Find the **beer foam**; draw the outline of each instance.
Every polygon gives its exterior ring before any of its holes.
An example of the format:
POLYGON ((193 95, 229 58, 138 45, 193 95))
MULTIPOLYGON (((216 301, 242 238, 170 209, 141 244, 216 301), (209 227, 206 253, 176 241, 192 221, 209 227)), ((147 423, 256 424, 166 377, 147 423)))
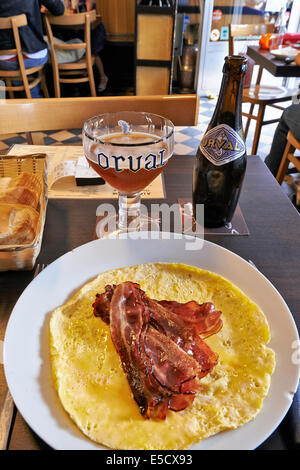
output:
POLYGON ((132 144, 136 145, 140 145, 148 143, 152 144, 160 140, 162 137, 158 135, 139 132, 132 133, 115 133, 104 135, 101 139, 102 141, 107 142, 111 144, 124 144, 128 145, 132 144))

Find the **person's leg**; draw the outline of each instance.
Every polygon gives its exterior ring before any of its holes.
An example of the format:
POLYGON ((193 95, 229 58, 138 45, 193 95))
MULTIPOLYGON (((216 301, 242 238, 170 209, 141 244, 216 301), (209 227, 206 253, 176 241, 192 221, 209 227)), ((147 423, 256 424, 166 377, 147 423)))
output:
MULTIPOLYGON (((43 65, 47 62, 48 56, 47 54, 46 57, 39 59, 24 59, 24 64, 26 69, 35 67, 43 65)), ((41 83, 40 83, 30 90, 32 98, 42 98, 44 97, 41 89, 41 83)))
POLYGON ((95 56, 95 63, 99 73, 100 79, 100 81, 97 88, 98 92, 104 91, 106 87, 108 80, 108 78, 105 73, 102 60, 101 59, 99 56, 95 56))
MULTIPOLYGON (((18 69, 19 67, 19 65, 17 61, 14 61, 0 60, 0 69, 3 70, 10 71, 14 71, 18 69)), ((8 80, 8 83, 13 86, 22 86, 23 84, 22 82, 13 80, 8 80)))
POLYGON ((102 51, 104 47, 105 39, 106 32, 103 23, 99 23, 96 27, 91 30, 91 52, 95 59, 95 63, 98 71, 100 79, 97 90, 101 92, 105 90, 108 80, 108 78, 105 73, 102 60, 99 55, 101 51, 102 51))
MULTIPOLYGON (((41 59, 24 59, 24 64, 26 69, 28 68, 32 68, 37 66, 44 65, 47 61, 47 56, 41 59)), ((0 69, 7 70, 16 70, 19 68, 19 64, 17 60, 15 61, 6 61, 0 60, 0 69)), ((37 86, 31 89, 31 94, 32 98, 43 98, 43 95, 41 91, 40 84, 37 85, 37 86)), ((20 86, 23 84, 22 82, 17 80, 12 82, 13 87, 14 86, 20 86)))
POLYGON ((286 140, 289 130, 291 130, 296 139, 299 140, 300 138, 300 104, 295 104, 297 105, 292 105, 285 110, 282 115, 274 135, 272 144, 271 149, 269 155, 265 158, 265 162, 268 167, 274 176, 276 176, 283 155, 287 140, 286 140))

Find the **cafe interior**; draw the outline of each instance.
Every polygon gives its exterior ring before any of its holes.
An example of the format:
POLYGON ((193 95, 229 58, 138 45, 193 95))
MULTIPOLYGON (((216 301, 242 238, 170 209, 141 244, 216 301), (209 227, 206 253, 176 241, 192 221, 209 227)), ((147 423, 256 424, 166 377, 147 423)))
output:
MULTIPOLYGON (((198 459, 196 450, 300 450, 299 332, 300 318, 300 0, 1 0, 0 5, 0 450, 115 450, 128 450, 133 457, 141 450, 191 451, 191 458, 198 459)), ((181 463, 189 464, 188 454, 181 453, 181 463)))

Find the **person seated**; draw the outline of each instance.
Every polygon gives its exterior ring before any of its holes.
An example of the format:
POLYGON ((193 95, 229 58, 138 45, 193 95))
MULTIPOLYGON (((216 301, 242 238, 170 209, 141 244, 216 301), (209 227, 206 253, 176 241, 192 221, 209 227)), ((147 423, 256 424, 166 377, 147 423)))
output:
MULTIPOLYGON (((43 30, 41 14, 40 10, 42 5, 52 14, 56 16, 64 15, 64 3, 60 0, 1 0, 0 5, 0 17, 5 17, 16 16, 22 14, 26 14, 28 24, 19 29, 21 44, 24 60, 24 64, 25 68, 30 68, 43 65, 48 61, 48 53, 47 44, 43 38, 43 30)), ((0 50, 4 50, 15 49, 15 45, 12 30, 0 30, 0 50)), ((16 56, 10 55, 0 55, 0 69, 5 70, 15 70, 19 69, 19 64, 16 56)), ((32 98, 43 98, 39 85, 31 89, 32 98)), ((13 82, 16 86, 21 83, 13 82)))
POLYGON ((300 103, 297 104, 293 104, 285 109, 281 117, 275 132, 272 143, 270 152, 265 159, 266 164, 274 176, 276 177, 282 158, 287 142, 287 135, 290 130, 296 139, 300 142, 300 103))
MULTIPOLYGON (((91 53, 95 60, 95 64, 97 68, 99 75, 99 83, 97 89, 98 92, 102 92, 106 89, 108 78, 105 73, 103 63, 100 54, 104 47, 106 35, 105 27, 103 22, 99 22, 91 28, 91 53)), ((90 11, 96 9, 96 3, 92 0, 71 0, 72 9, 68 12, 76 12, 80 13, 90 11)), ((64 41, 71 40, 77 38, 84 40, 84 31, 70 31, 64 30, 60 35, 60 39, 63 39, 64 41)))

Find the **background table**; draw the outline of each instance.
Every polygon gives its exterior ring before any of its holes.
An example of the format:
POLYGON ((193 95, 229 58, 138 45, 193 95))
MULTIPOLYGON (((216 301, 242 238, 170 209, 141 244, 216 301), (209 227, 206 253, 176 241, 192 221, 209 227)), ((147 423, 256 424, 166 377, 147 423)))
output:
MULTIPOLYGON (((245 180, 240 200, 240 204, 250 232, 250 236, 211 235, 206 238, 236 253, 247 260, 252 260, 260 271, 270 280, 283 296, 293 314, 299 330, 300 322, 299 275, 300 269, 300 216, 260 158, 256 156, 249 156, 245 180)), ((91 240, 94 232, 96 208, 99 202, 94 200, 66 200, 50 199, 48 207, 44 237, 39 262, 49 264, 68 251, 91 240)), ((170 204, 177 202, 179 198, 191 198, 193 157, 183 156, 173 156, 165 172, 165 180, 167 197, 163 202, 170 204)), ((0 339, 3 339, 6 324, 13 306, 22 292, 33 276, 32 272, 0 273, 0 339)), ((38 438, 29 428, 18 412, 15 418, 8 449, 48 449, 47 445, 38 438)), ((296 403, 295 399, 291 410, 278 428, 258 449, 293 449, 295 445, 290 435, 292 421, 296 403)), ((2 400, 5 381, 2 366, 0 372, 0 400, 2 400)))
POLYGON ((268 50, 263 49, 258 46, 248 46, 247 51, 247 55, 253 59, 257 64, 263 67, 267 70, 273 75, 277 77, 300 77, 300 67, 296 65, 286 64, 284 60, 279 60, 274 57, 268 50))

